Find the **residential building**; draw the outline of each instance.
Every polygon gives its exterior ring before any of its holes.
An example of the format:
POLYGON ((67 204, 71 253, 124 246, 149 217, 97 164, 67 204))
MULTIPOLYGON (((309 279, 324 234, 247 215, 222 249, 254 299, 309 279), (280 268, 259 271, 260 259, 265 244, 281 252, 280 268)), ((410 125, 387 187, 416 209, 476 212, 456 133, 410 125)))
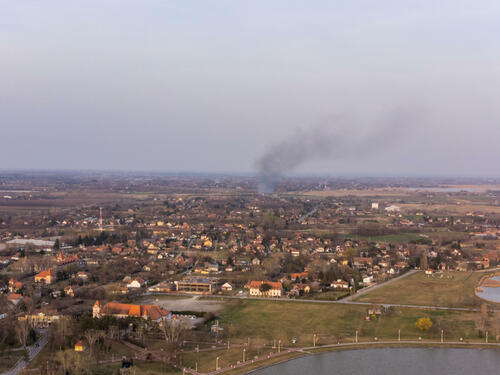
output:
POLYGON ((176 288, 178 292, 190 293, 195 294, 212 294, 215 288, 216 284, 216 280, 211 278, 193 277, 189 277, 183 279, 179 281, 175 281, 176 288))
POLYGON ((44 282, 46 284, 51 284, 54 280, 55 282, 55 276, 50 269, 42 271, 36 275, 35 276, 35 282, 38 283, 44 282))
POLYGON ((282 297, 282 282, 262 281, 251 281, 249 285, 249 292, 250 296, 265 297, 282 297), (264 286, 262 285, 268 285, 268 288, 264 286))
POLYGON ((157 321, 168 319, 171 317, 171 313, 167 310, 159 306, 153 305, 145 305, 125 304, 117 302, 110 302, 101 307, 100 302, 96 301, 93 307, 92 312, 94 318, 100 318, 103 316, 113 316, 119 318, 135 317, 157 321))

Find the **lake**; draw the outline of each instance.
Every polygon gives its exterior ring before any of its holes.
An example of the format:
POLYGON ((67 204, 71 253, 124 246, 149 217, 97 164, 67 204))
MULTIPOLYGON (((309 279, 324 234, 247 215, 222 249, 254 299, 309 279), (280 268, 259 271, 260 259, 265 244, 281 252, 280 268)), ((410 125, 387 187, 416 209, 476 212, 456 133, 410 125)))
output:
MULTIPOLYGON (((484 291, 477 291, 477 295, 482 298, 491 301, 500 303, 500 287, 490 287, 480 286, 480 288, 484 291)), ((500 281, 500 276, 495 276, 490 279, 500 281)))
POLYGON ((279 364, 261 370, 253 371, 251 375, 300 375, 304 374, 311 375, 357 375, 361 374, 378 375, 415 375, 430 374, 453 375, 488 374, 498 374, 500 370, 500 350, 490 349, 432 348, 382 348, 380 349, 371 349, 339 351, 304 357, 279 364))

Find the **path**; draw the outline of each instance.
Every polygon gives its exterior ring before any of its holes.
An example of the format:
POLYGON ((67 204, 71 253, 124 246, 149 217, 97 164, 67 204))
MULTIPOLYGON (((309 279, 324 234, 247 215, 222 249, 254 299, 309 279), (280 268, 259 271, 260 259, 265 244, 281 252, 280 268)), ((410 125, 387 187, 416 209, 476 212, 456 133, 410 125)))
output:
POLYGON ((378 283, 372 286, 365 288, 362 289, 356 293, 345 298, 341 300, 343 301, 352 301, 353 299, 358 297, 368 292, 370 292, 384 286, 386 286, 392 283, 407 277, 419 271, 417 270, 411 270, 399 276, 386 281, 382 283, 378 283))
MULTIPOLYGON (((311 352, 311 350, 359 347, 363 347, 375 345, 416 345, 451 346, 474 346, 483 347, 500 348, 500 343, 480 343, 476 342, 454 341, 445 342, 437 341, 428 341, 420 340, 416 341, 408 340, 393 341, 376 341, 352 343, 343 343, 320 346, 312 346, 300 348, 289 348, 285 349, 280 353, 273 353, 269 355, 262 356, 256 359, 250 360, 233 365, 214 371, 207 373, 198 372, 190 368, 183 368, 183 373, 194 375, 214 375, 222 373, 255 363, 261 362, 295 352, 299 352, 308 355, 314 355, 318 353, 311 352)), ((246 371, 247 374, 257 370, 246 371)), ((291 359, 287 359, 282 361, 283 362, 291 359)))
POLYGON ((2 373, 0 375, 18 375, 20 371, 24 369, 39 353, 47 343, 47 336, 45 331, 40 331, 41 335, 39 339, 34 345, 27 347, 28 354, 29 356, 29 360, 22 359, 18 361, 17 365, 10 370, 2 373))

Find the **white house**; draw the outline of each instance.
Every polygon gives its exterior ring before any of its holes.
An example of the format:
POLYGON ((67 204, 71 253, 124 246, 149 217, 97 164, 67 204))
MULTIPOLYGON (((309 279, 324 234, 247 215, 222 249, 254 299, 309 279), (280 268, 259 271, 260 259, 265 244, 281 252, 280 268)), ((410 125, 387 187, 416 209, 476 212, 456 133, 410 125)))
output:
POLYGON ((338 280, 331 283, 331 287, 337 289, 348 289, 349 287, 349 283, 343 280, 339 279, 338 280))
POLYGON ((140 288, 145 285, 145 281, 141 278, 136 278, 126 285, 128 289, 140 288))
POLYGON ((372 283, 373 283, 374 279, 373 276, 366 276, 364 277, 363 278, 363 283, 364 285, 368 285, 372 283))

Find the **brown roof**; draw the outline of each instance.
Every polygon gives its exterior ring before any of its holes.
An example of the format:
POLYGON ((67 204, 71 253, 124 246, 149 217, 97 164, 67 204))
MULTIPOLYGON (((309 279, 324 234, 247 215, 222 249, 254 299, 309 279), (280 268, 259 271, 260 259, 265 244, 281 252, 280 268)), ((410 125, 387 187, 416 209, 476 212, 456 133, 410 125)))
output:
POLYGON ((272 289, 277 289, 281 290, 282 288, 282 284, 281 282, 263 281, 251 281, 250 284, 250 288, 252 288, 259 289, 262 284, 266 284, 270 285, 272 289))
POLYGON ((35 276, 35 277, 44 278, 49 276, 52 277, 53 275, 50 269, 42 271, 35 276))
POLYGON ((102 307, 102 311, 104 314, 115 315, 126 315, 132 317, 144 317, 144 316, 153 320, 157 320, 165 316, 169 315, 169 311, 158 306, 152 305, 141 305, 125 304, 117 302, 109 302, 102 307))

